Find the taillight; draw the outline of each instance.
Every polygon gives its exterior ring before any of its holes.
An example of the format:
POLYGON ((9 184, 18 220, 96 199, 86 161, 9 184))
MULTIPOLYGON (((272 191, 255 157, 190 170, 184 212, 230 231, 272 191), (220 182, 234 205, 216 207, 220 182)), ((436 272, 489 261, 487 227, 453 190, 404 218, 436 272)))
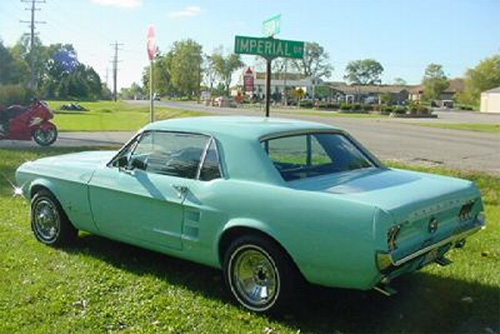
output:
POLYGON ((401 229, 401 225, 397 224, 399 225, 395 225, 390 228, 387 233, 387 240, 389 251, 395 250, 397 247, 396 241, 401 229))
POLYGON ((461 220, 469 220, 471 217, 471 211, 474 204, 474 201, 469 201, 461 207, 459 214, 460 221, 461 220))

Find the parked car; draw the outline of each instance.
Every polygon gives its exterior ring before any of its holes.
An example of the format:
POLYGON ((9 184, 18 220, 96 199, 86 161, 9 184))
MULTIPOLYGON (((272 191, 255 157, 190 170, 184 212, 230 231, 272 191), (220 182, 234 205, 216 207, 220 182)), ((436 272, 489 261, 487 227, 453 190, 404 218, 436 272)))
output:
POLYGON ((221 269, 231 295, 242 306, 255 312, 275 312, 288 305, 300 290, 296 287, 303 281, 323 286, 366 290, 374 289, 388 295, 392 293, 389 282, 405 273, 413 272, 431 263, 450 264, 445 255, 450 249, 464 246, 465 238, 484 227, 483 205, 478 188, 471 181, 416 172, 388 168, 345 131, 328 125, 293 120, 244 117, 203 117, 161 121, 146 126, 118 151, 84 152, 45 158, 22 164, 16 171, 17 182, 31 203, 31 226, 36 239, 45 244, 55 246, 72 244, 81 230, 221 269))

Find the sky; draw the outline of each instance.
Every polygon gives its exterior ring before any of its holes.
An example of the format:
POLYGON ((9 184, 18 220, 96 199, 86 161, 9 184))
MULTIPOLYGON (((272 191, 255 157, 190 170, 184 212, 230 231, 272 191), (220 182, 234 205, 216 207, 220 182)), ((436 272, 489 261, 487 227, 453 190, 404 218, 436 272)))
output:
MULTIPOLYGON (((500 0, 309 0, 305 1, 287 0, 124 0, 47 0, 37 6, 42 10, 36 12, 36 19, 47 22, 36 27, 43 44, 70 43, 75 46, 80 61, 93 67, 105 82, 108 68, 110 86, 113 50, 110 44, 116 41, 123 44, 119 53, 118 87, 124 87, 141 80, 143 68, 147 65, 146 38, 147 27, 153 24, 156 34, 156 45, 163 51, 168 50, 175 40, 191 38, 201 44, 205 53, 211 53, 221 44, 226 52, 233 52, 235 35, 262 36, 262 21, 277 14, 281 14, 281 32, 276 38, 318 42, 328 53, 334 70, 330 81, 343 81, 345 67, 349 61, 367 58, 377 59, 384 66, 383 83, 390 84, 399 76, 411 84, 420 83, 426 66, 430 63, 442 64, 445 72, 450 78, 459 77, 484 58, 500 53, 500 0)), ((6 45, 12 46, 30 28, 19 20, 29 20, 30 12, 24 9, 30 6, 18 0, 0 0, 0 37, 6 45)), ((246 56, 242 59, 249 65, 254 65, 254 56, 246 56)))

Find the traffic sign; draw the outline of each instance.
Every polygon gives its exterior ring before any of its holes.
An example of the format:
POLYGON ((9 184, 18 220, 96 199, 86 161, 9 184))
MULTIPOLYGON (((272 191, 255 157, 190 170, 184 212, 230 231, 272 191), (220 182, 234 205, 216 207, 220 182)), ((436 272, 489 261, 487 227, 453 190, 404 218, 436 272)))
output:
POLYGON ((149 59, 151 62, 154 58, 155 54, 155 35, 153 26, 149 26, 148 28, 147 35, 147 50, 149 59))
POLYGON ((268 19, 263 22, 263 35, 266 37, 271 37, 276 35, 280 33, 281 19, 281 14, 279 14, 268 19))
POLYGON ((304 55, 304 42, 298 41, 283 40, 270 38, 260 38, 241 36, 235 36, 235 54, 243 54, 258 55, 268 59, 273 59, 279 57, 301 59, 304 55))

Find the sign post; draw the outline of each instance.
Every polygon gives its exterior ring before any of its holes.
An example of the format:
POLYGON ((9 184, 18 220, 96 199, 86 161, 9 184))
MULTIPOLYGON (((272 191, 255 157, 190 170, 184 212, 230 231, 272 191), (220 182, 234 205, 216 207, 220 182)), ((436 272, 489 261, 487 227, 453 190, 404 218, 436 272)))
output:
MULTIPOLYGON (((287 58, 300 59, 304 57, 304 42, 299 41, 295 41, 275 39, 273 37, 261 38, 241 36, 235 36, 235 54, 245 54, 261 56, 266 59, 266 105, 265 107, 266 117, 269 117, 271 86, 271 70, 272 60, 279 57, 287 58)), ((273 34, 279 32, 280 24, 273 23, 273 27, 275 27, 273 34)), ((266 30, 266 24, 271 21, 277 22, 275 18, 272 18, 264 22, 264 30, 266 30)))
POLYGON ((150 78, 149 82, 150 88, 150 122, 155 122, 154 111, 154 94, 153 90, 154 84, 154 76, 153 78, 154 70, 155 44, 155 35, 153 26, 149 26, 147 34, 147 49, 148 55, 150 62, 150 78))

